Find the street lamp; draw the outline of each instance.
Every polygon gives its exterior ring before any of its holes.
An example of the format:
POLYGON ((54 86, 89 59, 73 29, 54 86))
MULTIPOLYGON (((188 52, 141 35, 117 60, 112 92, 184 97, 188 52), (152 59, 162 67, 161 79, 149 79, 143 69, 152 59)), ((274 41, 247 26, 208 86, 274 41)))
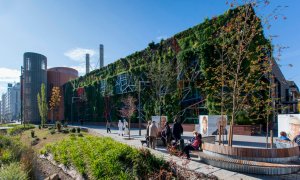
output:
POLYGON ((139 95, 138 93, 139 97, 139 136, 141 136, 141 104, 140 97, 141 87, 141 83, 150 83, 150 81, 139 81, 139 95))
POLYGON ((81 97, 72 97, 71 106, 71 124, 73 124, 73 105, 74 99, 81 99, 81 97))

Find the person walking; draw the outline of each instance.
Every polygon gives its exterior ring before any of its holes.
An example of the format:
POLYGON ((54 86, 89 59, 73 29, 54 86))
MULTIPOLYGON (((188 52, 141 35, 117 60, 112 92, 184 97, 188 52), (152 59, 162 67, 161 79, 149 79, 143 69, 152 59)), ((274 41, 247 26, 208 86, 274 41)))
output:
POLYGON ((149 120, 146 128, 146 135, 145 136, 147 144, 147 147, 151 147, 149 146, 150 144, 150 140, 149 133, 149 129, 151 124, 151 120, 150 122, 149 120))
POLYGON ((106 124, 107 132, 107 133, 111 133, 111 132, 110 128, 111 124, 108 120, 106 124))
POLYGON ((156 140, 158 132, 158 129, 156 125, 155 121, 152 121, 151 125, 149 127, 149 131, 150 147, 153 149, 157 148, 156 147, 156 140))
POLYGON ((129 135, 128 122, 127 123, 126 119, 123 120, 123 125, 124 135, 127 134, 125 135, 129 135))
POLYGON ((171 138, 171 130, 168 122, 166 122, 164 127, 161 133, 161 138, 163 142, 164 146, 166 146, 170 144, 171 138))
POLYGON ((121 134, 123 137, 123 124, 121 120, 120 119, 118 123, 118 127, 119 131, 118 129, 118 133, 119 137, 121 134))
POLYGON ((192 150, 199 150, 200 145, 201 147, 202 141, 201 134, 197 134, 199 133, 195 131, 193 132, 194 138, 192 138, 189 145, 185 146, 182 153, 185 153, 187 157, 187 159, 190 159, 190 156, 189 151, 192 150))
POLYGON ((181 138, 181 134, 182 136, 183 130, 182 126, 178 121, 176 117, 174 120, 174 123, 172 127, 172 135, 175 140, 176 144, 181 138))

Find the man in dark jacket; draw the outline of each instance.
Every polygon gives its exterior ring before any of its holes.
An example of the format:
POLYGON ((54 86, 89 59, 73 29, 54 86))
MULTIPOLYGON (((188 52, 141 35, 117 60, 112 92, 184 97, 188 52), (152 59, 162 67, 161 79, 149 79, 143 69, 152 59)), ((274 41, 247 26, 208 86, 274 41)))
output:
POLYGON ((176 142, 181 139, 181 136, 183 132, 183 129, 181 125, 175 117, 174 122, 174 123, 172 127, 172 135, 176 142))

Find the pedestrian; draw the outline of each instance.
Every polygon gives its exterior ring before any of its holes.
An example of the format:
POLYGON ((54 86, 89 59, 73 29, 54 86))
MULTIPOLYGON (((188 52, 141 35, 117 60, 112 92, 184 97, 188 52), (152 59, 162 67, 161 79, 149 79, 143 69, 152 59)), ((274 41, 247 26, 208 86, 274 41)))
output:
POLYGON ((119 130, 118 133, 119 137, 121 134, 123 137, 123 124, 121 120, 119 120, 118 125, 119 130))
POLYGON ((107 132, 107 133, 111 133, 111 132, 110 128, 111 124, 108 120, 106 124, 107 132))
POLYGON ((151 120, 150 122, 149 120, 146 128, 146 135, 145 136, 147 144, 147 147, 149 147, 150 143, 149 130, 151 124, 151 120))
POLYGON ((128 135, 129 135, 128 123, 124 118, 123 123, 124 136, 125 134, 128 135))
POLYGON ((182 126, 178 121, 176 117, 174 120, 174 123, 172 127, 172 135, 175 140, 176 144, 181 138, 181 134, 182 136, 183 130, 182 126))
POLYGON ((280 132, 280 137, 279 138, 280 140, 291 141, 287 136, 287 133, 283 131, 280 132))
POLYGON ((156 147, 156 140, 158 132, 158 129, 156 125, 155 121, 152 121, 151 125, 149 127, 149 133, 150 147, 153 149, 157 148, 156 147))
POLYGON ((161 133, 161 138, 163 142, 164 146, 166 146, 170 144, 171 138, 171 130, 168 122, 166 122, 164 127, 161 133))
POLYGON ((202 143, 201 134, 197 134, 199 133, 195 131, 193 133, 194 137, 190 140, 190 144, 188 144, 188 145, 184 147, 182 154, 185 153, 187 157, 187 159, 190 159, 190 156, 189 151, 192 150, 199 150, 199 148, 202 143))

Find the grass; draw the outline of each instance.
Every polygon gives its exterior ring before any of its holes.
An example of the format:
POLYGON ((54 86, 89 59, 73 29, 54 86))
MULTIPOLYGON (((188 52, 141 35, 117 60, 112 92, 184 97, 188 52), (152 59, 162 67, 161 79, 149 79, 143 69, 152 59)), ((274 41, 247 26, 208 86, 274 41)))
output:
POLYGON ((161 159, 159 159, 154 156, 147 150, 143 149, 139 150, 124 144, 117 142, 110 138, 98 137, 88 135, 84 135, 84 137, 79 137, 72 134, 67 138, 55 143, 46 146, 41 152, 46 154, 49 153, 53 154, 55 160, 67 166, 74 166, 80 173, 93 179, 147 179, 153 174, 158 172, 162 167, 167 168, 167 164, 161 159))
MULTIPOLYGON (((37 145, 33 146, 32 147, 33 150, 37 152, 41 152, 39 151, 45 146, 50 143, 56 142, 64 139, 69 136, 67 135, 69 134, 59 133, 57 132, 53 134, 51 134, 51 130, 55 130, 53 129, 50 130, 46 129, 48 128, 44 129, 35 128, 33 129, 35 133, 34 133, 37 138, 39 138, 39 141, 37 145)), ((31 147, 31 142, 35 139, 31 137, 31 131, 24 131, 21 136, 20 138, 21 138, 22 143, 29 147, 30 145, 31 147)))
POLYGON ((28 178, 26 171, 24 171, 21 167, 20 163, 14 162, 8 165, 4 165, 0 170, 0 180, 27 180, 28 178))

